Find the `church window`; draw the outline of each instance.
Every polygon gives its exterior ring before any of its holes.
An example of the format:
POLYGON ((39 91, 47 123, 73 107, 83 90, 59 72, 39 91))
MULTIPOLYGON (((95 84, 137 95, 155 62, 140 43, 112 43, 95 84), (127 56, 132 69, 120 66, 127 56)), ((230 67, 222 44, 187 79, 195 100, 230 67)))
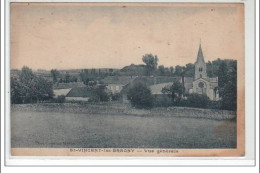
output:
POLYGON ((201 82, 197 85, 201 88, 204 88, 204 84, 205 83, 201 82))
POLYGON ((203 70, 200 66, 199 71, 200 72, 204 71, 203 70))
POLYGON ((202 78, 202 74, 200 74, 200 78, 202 78))

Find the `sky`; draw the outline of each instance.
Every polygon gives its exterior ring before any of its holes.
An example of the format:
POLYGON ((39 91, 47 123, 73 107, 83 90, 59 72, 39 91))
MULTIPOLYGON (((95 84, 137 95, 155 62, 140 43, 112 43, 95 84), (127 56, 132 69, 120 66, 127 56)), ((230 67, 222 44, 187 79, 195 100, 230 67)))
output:
POLYGON ((244 13, 242 4, 206 4, 172 3, 123 3, 119 4, 115 3, 11 3, 10 32, 10 60, 12 69, 19 69, 25 66, 35 69, 72 69, 95 68, 121 68, 127 65, 134 64, 142 64, 142 56, 148 53, 159 56, 159 65, 169 66, 184 65, 188 63, 195 63, 200 42, 201 43, 205 61, 211 61, 218 58, 227 59, 235 59, 240 60, 244 59, 244 13))

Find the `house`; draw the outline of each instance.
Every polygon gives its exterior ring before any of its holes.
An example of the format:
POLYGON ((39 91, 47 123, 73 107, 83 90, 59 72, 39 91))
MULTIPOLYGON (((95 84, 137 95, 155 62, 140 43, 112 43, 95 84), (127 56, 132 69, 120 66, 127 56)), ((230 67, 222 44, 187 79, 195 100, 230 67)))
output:
POLYGON ((135 79, 135 77, 127 76, 109 76, 107 77, 102 80, 101 81, 108 86, 106 86, 108 90, 108 91, 114 94, 116 93, 120 93, 125 86, 135 79))

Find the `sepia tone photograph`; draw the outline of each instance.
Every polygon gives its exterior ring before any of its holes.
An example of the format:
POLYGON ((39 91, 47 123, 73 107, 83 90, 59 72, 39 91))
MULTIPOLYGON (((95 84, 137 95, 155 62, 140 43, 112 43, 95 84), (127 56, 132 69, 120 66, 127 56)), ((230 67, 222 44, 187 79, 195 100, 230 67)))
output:
POLYGON ((35 3, 24 3, 12 2, 10 6, 10 107, 11 152, 12 156, 156 156, 160 157, 171 156, 243 156, 245 151, 244 131, 245 101, 244 67, 245 63, 244 40, 244 5, 240 3, 35 3))

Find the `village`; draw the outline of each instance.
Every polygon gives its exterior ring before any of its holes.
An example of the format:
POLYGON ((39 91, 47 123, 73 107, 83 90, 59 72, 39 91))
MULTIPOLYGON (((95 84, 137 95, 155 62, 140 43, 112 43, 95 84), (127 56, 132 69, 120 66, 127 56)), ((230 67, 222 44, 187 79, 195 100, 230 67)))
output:
MULTIPOLYGON (((27 96, 18 95, 13 86, 12 97, 12 103, 46 102, 46 100, 54 101, 62 103, 67 102, 89 102, 91 103, 116 101, 125 104, 130 103, 135 107, 140 108, 159 107, 178 106, 219 109, 236 110, 236 95, 230 98, 226 98, 224 94, 227 87, 230 90, 236 90, 236 86, 231 86, 224 81, 236 82, 236 76, 231 76, 233 80, 227 79, 229 73, 236 73, 236 62, 231 60, 218 60, 206 63, 203 53, 202 48, 200 43, 196 60, 194 64, 190 63, 185 66, 165 67, 158 64, 159 58, 155 55, 149 54, 143 55, 143 60, 144 64, 138 65, 132 64, 121 69, 91 69, 69 70, 60 70, 52 69, 51 71, 41 70, 33 71, 34 74, 51 82, 52 89, 50 89, 50 93, 42 93, 49 96, 45 98, 40 96, 35 99, 35 94, 28 100, 27 96), (129 92, 137 85, 141 85, 134 90, 130 96, 129 92), (145 96, 146 89, 148 93, 145 96), (138 100, 144 100, 139 103, 138 100), (222 93, 222 99, 220 96, 222 93)), ((11 77, 16 80, 19 76, 20 70, 12 70, 11 77)))

